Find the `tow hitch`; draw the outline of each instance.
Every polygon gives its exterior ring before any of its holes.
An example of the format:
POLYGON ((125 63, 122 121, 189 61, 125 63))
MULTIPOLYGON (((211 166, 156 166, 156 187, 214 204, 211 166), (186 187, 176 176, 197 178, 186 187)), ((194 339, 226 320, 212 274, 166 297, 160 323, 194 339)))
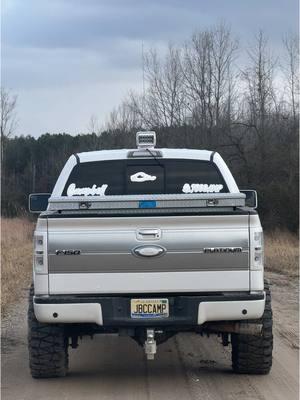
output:
POLYGON ((154 360, 154 357, 156 353, 157 346, 155 338, 155 333, 154 329, 147 329, 146 333, 147 337, 147 338, 144 344, 145 353, 147 358, 147 360, 154 360))

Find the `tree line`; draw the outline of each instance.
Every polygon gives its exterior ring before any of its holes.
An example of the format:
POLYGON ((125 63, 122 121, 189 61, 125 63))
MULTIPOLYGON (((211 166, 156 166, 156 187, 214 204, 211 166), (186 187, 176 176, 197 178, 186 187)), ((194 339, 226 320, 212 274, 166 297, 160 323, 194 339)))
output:
MULTIPOLYGON (((105 129, 98 130, 95 118, 91 118, 89 132, 75 136, 64 134, 45 134, 36 139, 30 136, 12 137, 12 129, 16 119, 8 119, 5 125, 1 122, 2 154, 2 214, 12 216, 26 211, 27 195, 31 192, 47 192, 51 190, 64 163, 70 154, 82 151, 128 147, 135 147, 135 131, 142 129, 154 129, 157 133, 159 147, 183 147, 215 150, 220 152, 228 164, 241 188, 257 189, 263 223, 267 229, 277 227, 298 231, 298 133, 299 119, 298 38, 290 33, 283 40, 283 56, 275 57, 271 52, 268 41, 263 32, 259 31, 246 54, 241 57, 239 42, 226 24, 222 23, 209 29, 195 33, 181 46, 170 44, 163 57, 153 48, 143 55, 144 90, 140 94, 132 91, 110 114, 105 129)), ((6 108, 14 118, 15 98, 7 96, 3 102, 1 90, 1 109, 6 108)))

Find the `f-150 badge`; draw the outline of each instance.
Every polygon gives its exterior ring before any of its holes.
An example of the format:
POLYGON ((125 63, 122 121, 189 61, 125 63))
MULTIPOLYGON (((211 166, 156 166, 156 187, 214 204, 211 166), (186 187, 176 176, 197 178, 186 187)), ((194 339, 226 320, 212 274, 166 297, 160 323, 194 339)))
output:
POLYGON ((79 255, 81 254, 81 250, 70 249, 68 250, 56 250, 55 253, 57 255, 79 255))
POLYGON ((154 181, 158 178, 156 176, 152 176, 147 174, 143 172, 138 172, 133 175, 130 176, 130 180, 133 182, 143 182, 150 181, 154 181))

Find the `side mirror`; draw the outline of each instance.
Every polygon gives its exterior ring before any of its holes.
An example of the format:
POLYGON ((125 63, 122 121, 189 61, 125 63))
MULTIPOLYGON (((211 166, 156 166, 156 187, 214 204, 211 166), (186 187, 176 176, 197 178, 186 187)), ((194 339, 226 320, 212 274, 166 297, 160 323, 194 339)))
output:
POLYGON ((32 213, 39 213, 46 210, 48 206, 48 200, 51 195, 50 193, 35 193, 29 195, 29 211, 32 213))
POLYGON ((240 192, 246 195, 245 204, 246 207, 248 207, 256 209, 258 205, 257 192, 254 190, 240 190, 240 192))

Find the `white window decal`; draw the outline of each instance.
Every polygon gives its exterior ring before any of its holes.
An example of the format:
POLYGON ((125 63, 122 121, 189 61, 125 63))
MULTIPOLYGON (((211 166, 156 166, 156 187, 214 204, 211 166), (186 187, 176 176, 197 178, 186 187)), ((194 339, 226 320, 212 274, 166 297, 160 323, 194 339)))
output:
POLYGON ((138 172, 135 174, 130 176, 130 180, 133 182, 143 182, 150 181, 154 181, 158 178, 156 176, 152 176, 147 174, 143 172, 138 172))
POLYGON ((83 188, 77 187, 76 189, 76 185, 77 184, 74 183, 70 184, 67 190, 67 196, 105 196, 105 192, 108 186, 107 184, 104 184, 99 187, 95 186, 97 185, 95 184, 91 187, 81 187, 83 188))
POLYGON ((183 186, 182 191, 185 193, 218 193, 223 189, 223 185, 219 184, 191 184, 185 183, 183 186))

